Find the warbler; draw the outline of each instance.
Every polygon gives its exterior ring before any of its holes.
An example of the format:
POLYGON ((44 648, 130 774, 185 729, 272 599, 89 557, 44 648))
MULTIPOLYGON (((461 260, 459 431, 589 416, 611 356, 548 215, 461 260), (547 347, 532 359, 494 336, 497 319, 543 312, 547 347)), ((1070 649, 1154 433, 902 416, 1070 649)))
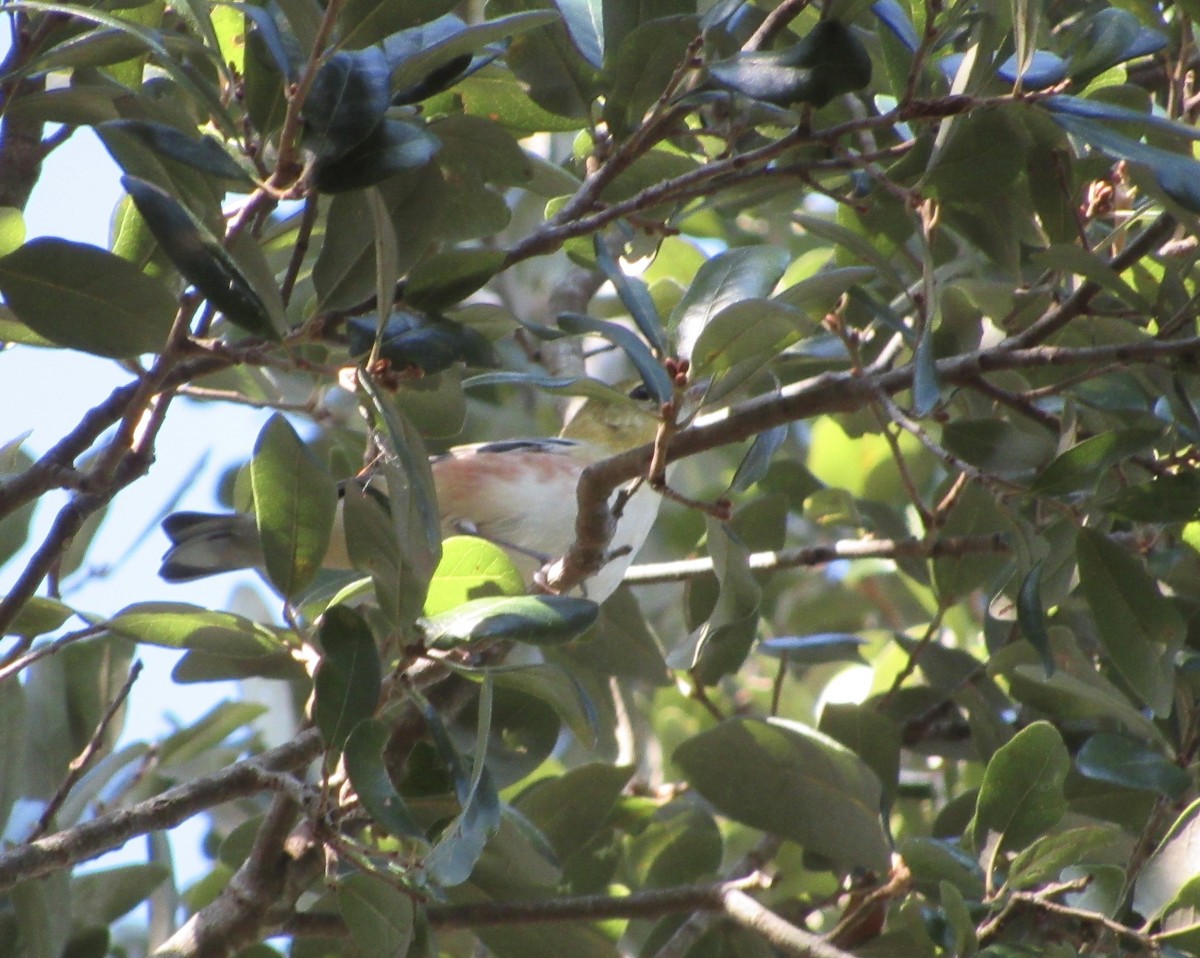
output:
MULTIPOLYGON (((556 438, 511 439, 458 446, 430 459, 444 535, 474 534, 504 548, 527 579, 545 562, 565 553, 575 539, 576 487, 586 466, 652 441, 659 425, 658 410, 642 388, 631 391, 632 403, 593 398, 584 403, 556 438)), ((264 561, 254 517, 238 513, 175 512, 161 523, 172 544, 163 557, 159 575, 167 581, 182 582, 236 569, 262 567, 264 561)), ((661 496, 643 484, 625 501, 610 548, 615 557, 584 584, 585 595, 601 602, 619 586, 625 572, 645 540, 657 516, 661 496)), ((324 564, 329 568, 348 568, 349 561, 339 520, 324 564)))

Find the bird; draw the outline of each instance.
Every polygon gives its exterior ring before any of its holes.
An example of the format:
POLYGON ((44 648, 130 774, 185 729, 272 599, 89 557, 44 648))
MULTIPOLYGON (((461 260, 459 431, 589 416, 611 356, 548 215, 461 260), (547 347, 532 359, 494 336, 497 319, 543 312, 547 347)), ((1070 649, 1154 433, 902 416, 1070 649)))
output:
MULTIPOLYGON (((544 563, 565 553, 575 539, 576 488, 583 470, 593 463, 653 441, 661 422, 659 407, 642 385, 619 400, 601 396, 590 397, 556 437, 519 438, 460 445, 430 459, 443 536, 469 534, 491 541, 506 551, 527 581, 544 563)), ((167 582, 185 582, 236 569, 263 568, 264 561, 255 519, 244 513, 211 513, 185 511, 169 514, 161 524, 170 542, 158 574, 167 582)), ((629 565, 646 539, 658 513, 661 495, 642 482, 625 501, 609 548, 613 558, 582 586, 585 597, 600 603, 617 589, 629 565)), ((350 563, 338 520, 324 566, 344 570, 350 563)))

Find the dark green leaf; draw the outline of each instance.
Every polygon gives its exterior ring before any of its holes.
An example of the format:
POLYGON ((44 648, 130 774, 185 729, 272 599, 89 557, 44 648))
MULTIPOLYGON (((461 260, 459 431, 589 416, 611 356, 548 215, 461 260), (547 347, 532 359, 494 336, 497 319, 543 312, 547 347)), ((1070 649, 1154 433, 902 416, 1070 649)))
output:
POLYGON ((322 463, 304 444, 288 421, 280 414, 274 414, 259 434, 251 464, 251 479, 255 503, 255 515, 268 576, 277 589, 288 599, 295 599, 312 581, 321 566, 328 548, 337 507, 336 485, 322 463))
POLYGON ((552 10, 524 10, 468 26, 456 17, 448 16, 391 36, 384 43, 385 53, 392 64, 391 89, 396 92, 411 89, 440 67, 492 44, 557 21, 559 14, 552 10))
POLYGON ((389 67, 383 51, 376 46, 357 51, 338 51, 323 63, 317 73, 308 96, 304 103, 302 115, 305 122, 305 145, 321 160, 330 160, 344 155, 352 148, 365 140, 382 122, 390 102, 389 67))
POLYGON ((594 747, 600 728, 596 707, 583 684, 567 670, 557 665, 541 665, 500 667, 489 670, 498 689, 514 689, 541 700, 550 706, 584 748, 594 747))
POLYGON ((1188 522, 1200 516, 1200 476, 1188 472, 1154 476, 1148 482, 1122 488, 1102 504, 1104 510, 1120 518, 1137 522, 1164 523, 1188 522))
POLYGON ((318 159, 313 171, 313 185, 322 192, 333 193, 364 189, 388 179, 401 171, 424 166, 430 162, 440 149, 441 143, 423 127, 412 123, 386 118, 361 140, 343 152, 327 158, 318 159))
POLYGON ((699 20, 694 14, 659 18, 640 24, 622 42, 612 67, 613 81, 605 103, 605 116, 618 131, 635 128, 649 109, 659 101, 699 31, 699 20))
POLYGON ((1080 772, 1089 778, 1136 789, 1155 791, 1169 799, 1178 799, 1192 782, 1191 776, 1185 769, 1170 761, 1159 752, 1139 741, 1126 736, 1101 731, 1087 740, 1076 756, 1076 765, 1080 772))
POLYGON ((97 247, 50 237, 36 238, 0 259, 0 288, 9 306, 23 323, 55 343, 102 356, 129 357, 162 350, 177 307, 175 296, 159 280, 145 274, 129 262, 97 247))
POLYGON ((802 725, 782 720, 730 719, 685 741, 674 753, 674 760, 683 770, 692 786, 722 813, 746 825, 793 839, 806 849, 846 866, 859 866, 878 871, 886 869, 891 851, 880 818, 881 787, 875 775, 855 754, 832 739, 802 725))
POLYGON ((337 605, 326 610, 320 624, 319 637, 323 653, 315 675, 313 718, 329 748, 340 749, 355 726, 373 715, 379 698, 382 679, 379 653, 371 630, 359 614, 345 606, 337 605))
POLYGON ((233 323, 252 333, 274 339, 279 335, 271 325, 267 308, 227 251, 218 243, 196 217, 164 191, 149 182, 127 175, 120 180, 163 250, 183 276, 233 323))
POLYGON ((709 75, 720 86, 756 100, 786 106, 796 103, 805 103, 820 107, 826 105, 836 96, 863 88, 871 81, 872 69, 869 53, 850 27, 836 20, 822 20, 797 44, 787 49, 762 53, 744 53, 730 60, 710 64, 709 75))
POLYGON ((582 634, 596 621, 599 609, 596 603, 586 599, 564 596, 521 596, 472 600, 451 611, 428 619, 424 629, 428 643, 432 648, 447 649, 504 640, 518 641, 535 645, 554 645, 568 642, 582 634))
POLYGON ((1143 565, 1125 549, 1094 528, 1080 529, 1076 546, 1081 590, 1091 608, 1100 640, 1111 663, 1142 701, 1158 716, 1169 715, 1174 701, 1173 658, 1185 635, 1185 626, 1175 606, 1161 594, 1143 565))
POLYGON ((440 252, 419 264, 411 272, 405 285, 405 301, 416 308, 434 312, 458 303, 479 289, 493 277, 504 262, 505 255, 500 249, 462 248, 440 252))
POLYGON ((375 719, 367 719, 358 723, 345 742, 344 759, 346 770, 357 795, 375 824, 393 836, 425 839, 425 832, 414 820, 392 782, 383 759, 383 752, 390 734, 388 727, 375 719))
POLYGON ((242 169, 216 140, 208 136, 194 138, 167 124, 133 119, 115 119, 99 125, 97 129, 116 129, 139 140, 154 152, 167 159, 187 165, 202 172, 244 185, 252 182, 250 176, 242 169))
POLYGON ((658 403, 666 402, 673 395, 674 385, 663 366, 651 353, 645 342, 629 330, 617 324, 574 313, 563 313, 558 316, 558 325, 568 333, 598 335, 621 347, 637 370, 650 393, 658 403))
POLYGON ((790 428, 786 425, 781 425, 758 434, 740 463, 730 486, 732 492, 743 492, 765 477, 770 467, 772 458, 789 434, 790 428))
POLYGON ((594 250, 597 264, 612 283, 621 301, 629 311, 636 326, 652 347, 660 355, 664 356, 668 353, 662 322, 645 282, 637 277, 629 277, 623 271, 602 235, 598 232, 594 239, 594 250))
POLYGON ((1043 561, 1038 561, 1023 578, 1018 594, 1017 605, 1017 620, 1026 638, 1037 651, 1043 663, 1047 678, 1054 674, 1055 667, 1054 660, 1046 627, 1046 619, 1041 596, 1041 584, 1043 568, 1043 561))

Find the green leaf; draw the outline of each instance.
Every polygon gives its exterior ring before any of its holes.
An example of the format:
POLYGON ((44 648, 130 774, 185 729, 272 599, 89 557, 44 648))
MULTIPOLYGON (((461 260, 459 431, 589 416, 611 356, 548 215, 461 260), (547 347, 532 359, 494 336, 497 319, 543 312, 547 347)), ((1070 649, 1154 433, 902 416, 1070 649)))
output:
POLYGON ((1083 775, 1089 778, 1136 789, 1154 791, 1170 799, 1178 799, 1191 783, 1192 778, 1188 771, 1138 740, 1125 736, 1101 731, 1087 740, 1076 756, 1076 766, 1083 775))
POLYGON ((599 605, 587 599, 565 596, 529 596, 477 599, 464 603, 451 611, 429 618, 424 628, 427 642, 431 648, 449 649, 506 640, 517 641, 535 645, 556 645, 571 641, 590 628, 598 616, 599 605))
POLYGON ((1043 663, 1047 677, 1053 676, 1055 665, 1046 624, 1046 619, 1041 596, 1041 584, 1043 568, 1043 561, 1038 561, 1025 576, 1018 591, 1017 608, 1017 620, 1025 637, 1037 651, 1043 663))
POLYGON ((929 187, 945 202, 952 203, 972 200, 979 197, 981 191, 1006 189, 1023 172, 1028 136, 1022 126, 1004 110, 994 109, 980 111, 956 119, 948 140, 933 162, 928 174, 929 187), (1004 143, 1005 149, 996 149, 998 143, 1004 143))
POLYGON ((885 810, 891 808, 899 783, 901 748, 901 731, 897 724, 872 706, 828 702, 821 713, 819 730, 852 750, 867 764, 880 780, 883 789, 882 806, 885 810))
POLYGON ((1183 640, 1186 630, 1180 615, 1173 604, 1161 594, 1142 563, 1126 550, 1095 529, 1080 529, 1076 546, 1081 590, 1093 613, 1098 634, 1108 659, 1133 690, 1157 716, 1165 716, 1172 710, 1174 697, 1174 655, 1183 640))
POLYGON ((550 706, 584 748, 594 747, 600 730, 600 724, 596 706, 581 681, 566 669, 554 664, 525 666, 496 667, 489 669, 497 689, 514 689, 541 700, 550 706))
POLYGON ((425 616, 435 616, 459 607, 469 600, 497 596, 519 596, 525 591, 524 580, 508 555, 502 548, 486 540, 471 536, 450 536, 442 542, 442 556, 431 582, 424 609, 425 616))
POLYGON ((1064 496, 1087 491, 1093 488, 1103 473, 1112 466, 1132 456, 1146 451, 1162 434, 1157 430, 1138 428, 1103 433, 1083 440, 1060 455, 1041 472, 1030 487, 1031 492, 1040 495, 1064 496))
POLYGON ((255 516, 264 554, 266 571, 273 585, 288 599, 295 599, 311 582, 320 569, 329 545, 338 502, 336 485, 324 466, 300 439, 291 425, 280 413, 270 418, 257 439, 250 469, 255 505, 255 516))
POLYGON ((418 264, 410 273, 405 286, 404 301, 417 309, 435 312, 460 302, 486 284, 502 266, 506 255, 500 249, 460 248, 440 252, 418 264))
POLYGON ((1041 837, 1020 852, 1014 859, 1009 869, 1007 881, 1009 887, 1020 890, 1056 880, 1064 868, 1086 862, 1094 855, 1109 852, 1121 840, 1121 829, 1116 825, 1104 824, 1079 827, 1041 837))
POLYGON ((575 313, 563 313, 558 316, 558 325, 569 333, 598 335, 612 342, 623 350, 638 371, 651 395, 660 403, 665 402, 673 396, 674 386, 661 363, 652 355, 645 342, 629 330, 616 324, 575 313))
POLYGON ((44 236, 30 241, 0 259, 0 291, 20 321, 51 341, 97 355, 121 358, 160 351, 165 344, 177 307, 174 294, 158 280, 145 274, 129 262, 97 247, 44 236))
POLYGON ((144 180, 127 175, 121 178, 122 184, 164 252, 184 277, 197 288, 214 307, 222 311, 230 322, 256 335, 277 340, 278 334, 271 324, 268 309, 230 255, 194 215, 163 190, 144 180))
POLYGON ((668 328, 677 345, 678 354, 690 358, 695 344, 705 327, 726 308, 747 299, 768 297, 788 266, 789 256, 785 249, 767 245, 757 245, 725 251, 708 260, 700 267, 688 289, 673 311, 668 323, 668 328))
POLYGON ((345 606, 337 605, 326 610, 320 623, 319 636, 323 654, 315 674, 313 719, 330 749, 340 749, 355 726, 373 715, 380 695, 382 679, 380 659, 374 636, 366 622, 358 613, 345 606))
POLYGON ((798 325, 804 318, 800 311, 774 300, 752 297, 724 307, 706 323, 692 347, 691 361, 696 379, 725 374, 735 367, 745 364, 756 370, 777 357, 780 352, 802 337, 798 325))
POLYGON ((1030 257, 1031 262, 1042 268, 1057 270, 1083 277, 1097 284, 1135 309, 1148 314, 1154 312, 1154 307, 1098 256, 1078 246, 1067 244, 1058 244, 1036 252, 1030 257))
POLYGON ((413 938, 415 916, 413 898, 396 887, 368 874, 358 872, 345 876, 337 885, 337 906, 358 952, 376 958, 405 958, 413 938))
POLYGON ((497 42, 532 31, 547 24, 558 26, 559 14, 553 10, 524 10, 508 15, 498 16, 476 24, 466 25, 451 15, 393 35, 385 40, 384 49, 392 63, 391 90, 398 92, 415 86, 443 65, 497 42))
POLYGON ((331 157, 319 159, 313 167, 313 185, 322 192, 331 194, 362 189, 378 184, 402 171, 419 168, 430 164, 441 148, 441 142, 422 126, 390 118, 386 118, 360 141, 342 152, 331 157))
POLYGON ((264 656, 286 650, 287 644, 282 635, 269 627, 232 613, 217 611, 184 603, 162 602, 144 602, 127 606, 108 621, 107 628, 146 644, 175 649, 188 649, 224 656, 247 658, 264 656))
POLYGON ((621 301, 629 311, 634 323, 653 349, 662 357, 668 353, 662 322, 645 282, 639 278, 626 276, 601 233, 597 233, 594 238, 594 251, 597 264, 615 288, 621 301))
POLYGON ((749 569, 749 551, 724 524, 710 516, 706 518, 708 548, 720 587, 716 603, 709 617, 669 654, 666 662, 673 667, 691 670, 697 680, 707 685, 715 684, 721 677, 739 669, 750 651, 757 629, 762 591, 749 569))
POLYGON ((810 728, 785 720, 730 719, 683 742, 672 756, 694 788, 724 814, 741 823, 786 837, 842 866, 859 866, 879 872, 887 869, 891 850, 880 818, 881 785, 872 771, 850 750, 810 728))
POLYGON ((365 719, 357 724, 346 740, 343 755, 346 771, 363 806, 371 816, 374 823, 395 837, 408 837, 426 840, 424 831, 414 820, 392 782, 384 762, 383 752, 390 736, 390 728, 375 719, 365 719))
POLYGON ((115 129, 137 139, 158 155, 225 180, 233 181, 241 185, 252 184, 252 179, 218 142, 210 136, 203 136, 197 139, 165 123, 131 119, 116 119, 98 125, 97 130, 115 129))
POLYGON ((321 64, 303 106, 302 117, 305 123, 304 143, 321 161, 343 156, 353 147, 364 141, 382 122, 390 101, 389 66, 383 51, 376 46, 356 51, 339 50, 321 64))
POLYGON ((689 14, 654 19, 639 25, 622 41, 611 70, 613 78, 606 100, 604 114, 609 123, 619 131, 635 128, 649 109, 661 98, 690 45, 699 33, 699 18, 689 14))
POLYGON ((7 630, 6 634, 31 638, 57 630, 75 613, 72 608, 54 599, 41 596, 33 596, 21 606, 20 610, 7 630))
POLYGON ((718 86, 761 101, 786 106, 797 103, 825 106, 836 96, 863 88, 870 83, 872 72, 870 55, 851 28, 835 19, 820 21, 798 44, 783 50, 740 54, 729 60, 719 61, 709 66, 709 76, 718 86))
POLYGON ((26 239, 26 226, 22 211, 13 207, 0 207, 0 256, 5 256, 20 247, 26 239))
POLYGON ((492 683, 486 672, 479 699, 474 762, 469 782, 465 781, 457 756, 438 717, 426 703, 425 714, 438 748, 453 769, 457 796, 462 807, 461 813, 443 833, 434 849, 425 859, 425 867, 434 880, 447 887, 459 885, 467 880, 478 861, 488 837, 498 829, 501 819, 501 804, 486 765, 487 747, 492 716, 492 683))
POLYGON ((1051 828, 1061 819, 1067 808, 1063 787, 1070 765, 1070 757, 1057 729, 1047 721, 1037 721, 1023 729, 993 754, 986 768, 969 831, 976 849, 991 848, 992 870, 1001 851, 1022 849, 1051 828))
POLYGON ((633 773, 633 769, 598 763, 589 763, 572 769, 559 776, 541 779, 521 792, 513 802, 517 809, 532 822, 549 842, 558 856, 564 859, 590 841, 605 824, 633 773))

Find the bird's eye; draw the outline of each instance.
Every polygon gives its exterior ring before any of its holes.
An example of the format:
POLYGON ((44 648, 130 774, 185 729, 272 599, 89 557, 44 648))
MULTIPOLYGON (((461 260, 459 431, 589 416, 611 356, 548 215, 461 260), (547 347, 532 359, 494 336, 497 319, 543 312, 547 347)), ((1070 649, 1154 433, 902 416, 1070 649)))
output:
POLYGON ((652 398, 649 390, 644 383, 639 383, 629 390, 628 394, 629 398, 639 402, 643 402, 648 401, 652 398))

